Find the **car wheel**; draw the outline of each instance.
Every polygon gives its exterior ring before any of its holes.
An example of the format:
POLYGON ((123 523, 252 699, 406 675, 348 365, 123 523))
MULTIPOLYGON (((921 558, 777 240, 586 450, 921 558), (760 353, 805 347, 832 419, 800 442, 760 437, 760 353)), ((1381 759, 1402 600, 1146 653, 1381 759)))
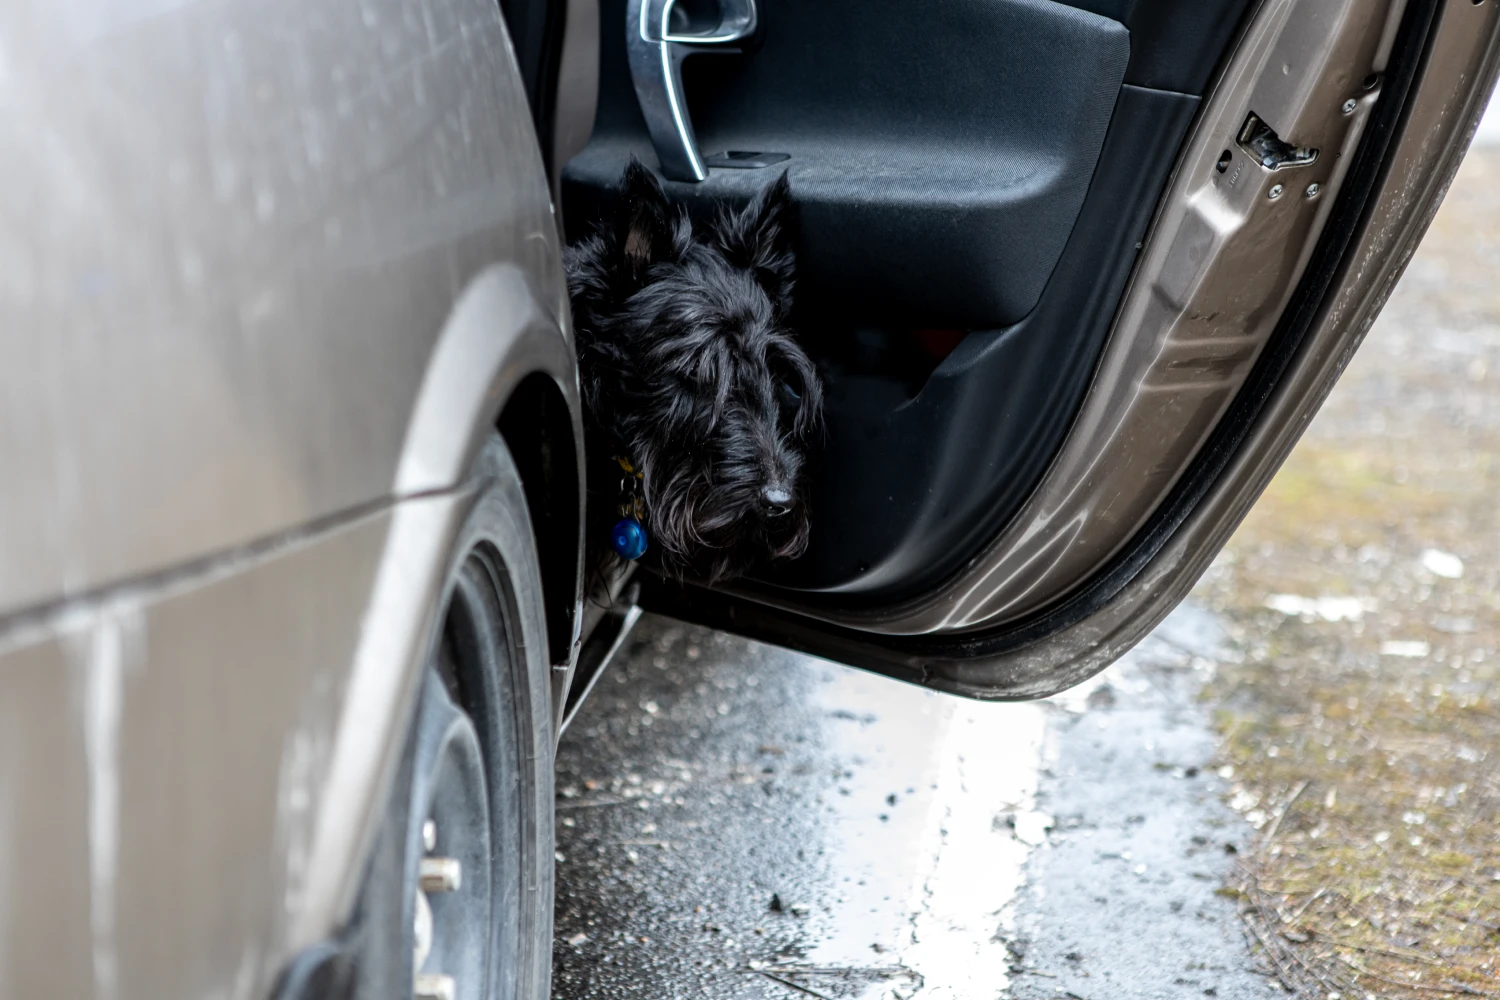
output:
POLYGON ((549 994, 553 895, 553 748, 539 568, 520 477, 499 436, 487 443, 473 475, 479 495, 454 549, 438 632, 431 642, 403 754, 358 905, 348 956, 354 997, 416 997, 420 1000, 544 1000, 549 994))

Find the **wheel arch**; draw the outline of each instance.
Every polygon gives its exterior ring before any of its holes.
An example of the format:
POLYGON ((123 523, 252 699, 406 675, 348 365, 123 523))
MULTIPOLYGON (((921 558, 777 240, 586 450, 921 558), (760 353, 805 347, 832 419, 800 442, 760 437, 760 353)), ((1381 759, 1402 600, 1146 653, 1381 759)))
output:
POLYGON ((581 439, 577 408, 549 372, 535 371, 521 379, 505 403, 495 424, 520 474, 538 552, 546 618, 549 662, 558 668, 570 665, 580 623, 579 604, 582 581, 583 479, 581 439))
POLYGON ((397 499, 453 489, 467 477, 488 435, 498 429, 520 472, 540 558, 547 623, 548 661, 558 667, 570 666, 577 637, 581 601, 584 485, 582 418, 576 366, 563 295, 553 301, 540 293, 526 271, 513 264, 495 264, 474 277, 458 299, 435 344, 413 409, 397 471, 394 493, 397 499))

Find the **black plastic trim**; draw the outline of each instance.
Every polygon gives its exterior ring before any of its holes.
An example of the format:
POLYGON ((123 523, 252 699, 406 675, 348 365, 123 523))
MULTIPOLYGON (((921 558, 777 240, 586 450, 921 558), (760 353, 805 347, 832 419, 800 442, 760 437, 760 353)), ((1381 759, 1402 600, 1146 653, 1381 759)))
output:
POLYGON ((1131 30, 1132 52, 1125 79, 1130 84, 1202 95, 1249 9, 1256 5, 1256 0, 1068 0, 1076 5, 1122 21, 1131 30))
POLYGON ((271 1000, 354 1000, 354 973, 347 943, 335 939, 314 944, 296 953, 283 968, 271 992, 271 1000))
POLYGON ((497 0, 507 23, 524 89, 527 95, 541 153, 548 177, 552 175, 553 139, 559 68, 567 18, 567 0, 497 0))
POLYGON ((537 546, 547 620, 548 659, 555 665, 566 665, 571 656, 582 581, 578 550, 581 533, 579 457, 567 397, 549 373, 533 372, 516 385, 495 423, 515 462, 522 481, 537 546))

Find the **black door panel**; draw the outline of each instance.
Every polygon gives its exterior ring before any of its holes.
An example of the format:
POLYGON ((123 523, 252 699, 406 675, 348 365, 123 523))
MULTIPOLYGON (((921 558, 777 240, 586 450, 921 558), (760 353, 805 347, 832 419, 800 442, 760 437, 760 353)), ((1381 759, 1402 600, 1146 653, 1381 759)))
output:
MULTIPOLYGON (((785 153, 799 210, 799 332, 829 378, 828 444, 814 489, 812 547, 805 558, 777 569, 765 582, 843 604, 883 603, 916 593, 947 576, 1001 529, 1044 472, 1079 403, 1151 215, 1198 102, 1185 93, 1119 84, 1128 74, 1193 89, 1203 86, 1248 0, 1152 0, 1095 2, 1095 10, 1043 0, 987 0, 926 4, 771 0, 761 6, 761 40, 749 56, 693 56, 684 67, 685 91, 703 154, 731 149, 785 153), (937 328, 957 347, 945 357, 915 331, 937 328), (1143 41, 1108 14, 1141 24, 1143 41)), ((567 219, 596 219, 629 155, 656 162, 625 63, 625 0, 602 5, 601 101, 594 139, 564 173, 567 219)), ((721 198, 742 199, 784 168, 716 169, 700 184, 667 182, 671 195, 700 212, 721 198)))
POLYGON ((1069 0, 1073 5, 1121 22, 1130 31, 1131 53, 1125 83, 1201 96, 1240 25, 1251 0, 1069 0))
MULTIPOLYGON (((684 86, 702 153, 741 150, 786 153, 800 214, 799 295, 807 308, 836 305, 842 318, 955 328, 991 328, 1013 324, 1034 308, 1077 218, 1129 57, 1128 33, 1119 22, 1050 0, 988 0, 783 2, 762 5, 763 43, 751 56, 694 56, 684 65, 684 86)), ((569 210, 615 183, 630 152, 655 163, 624 58, 624 0, 602 3, 601 97, 594 140, 567 170, 569 210)), ((760 170, 714 170, 706 183, 670 186, 672 194, 689 202, 746 196, 782 169, 778 166, 760 170)))
POLYGON ((807 556, 778 570, 771 579, 779 586, 837 592, 839 604, 885 602, 923 590, 951 573, 1003 527, 1040 478, 1077 409, 1156 203, 1199 100, 1185 95, 1126 86, 1122 90, 1084 208, 1037 308, 1026 319, 1004 330, 968 333, 911 398, 904 374, 921 360, 900 355, 907 340, 900 331, 856 330, 853 351, 823 342, 819 353, 828 377, 827 440, 814 491, 812 544, 807 556))
MULTIPOLYGON (((738 594, 648 576, 641 594, 642 604, 654 611, 829 657, 929 687, 982 699, 1026 699, 1048 696, 1096 673, 1129 649, 1185 597, 1296 441, 1373 320, 1421 237, 1457 167, 1500 69, 1500 18, 1478 4, 1409 0, 1381 85, 1384 91, 1352 160, 1346 184, 1291 305, 1280 316, 1274 336, 1228 415, 1152 519, 1105 568, 1057 604, 1013 620, 968 629, 915 634, 893 634, 834 624, 798 612, 812 603, 806 598, 767 603, 738 594)), ((1104 180, 1108 145, 1095 186, 1104 180)))

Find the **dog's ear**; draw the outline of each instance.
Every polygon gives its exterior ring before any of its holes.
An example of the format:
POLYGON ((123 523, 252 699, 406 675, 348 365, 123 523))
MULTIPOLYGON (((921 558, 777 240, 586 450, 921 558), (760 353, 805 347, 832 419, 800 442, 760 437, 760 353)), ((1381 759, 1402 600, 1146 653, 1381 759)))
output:
POLYGON ((632 156, 622 176, 621 189, 615 217, 615 236, 626 270, 632 279, 639 281, 652 263, 669 258, 673 255, 675 218, 662 187, 652 172, 632 156))
POLYGON ((793 236, 793 209, 787 172, 783 172, 776 180, 757 194, 741 212, 722 211, 715 225, 715 234, 722 252, 731 263, 751 270, 783 314, 790 308, 794 269, 793 236))

